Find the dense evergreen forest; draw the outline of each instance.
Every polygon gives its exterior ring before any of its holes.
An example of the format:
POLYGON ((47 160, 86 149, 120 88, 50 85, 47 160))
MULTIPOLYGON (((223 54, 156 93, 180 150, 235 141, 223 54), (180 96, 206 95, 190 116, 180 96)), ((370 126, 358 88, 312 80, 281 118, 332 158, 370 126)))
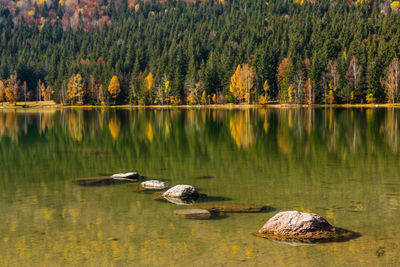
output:
POLYGON ((400 41, 400 1, 376 1, 360 0, 356 2, 337 0, 286 1, 276 0, 217 0, 185 2, 181 1, 151 1, 103 0, 93 3, 81 0, 65 1, 61 0, 33 2, 24 6, 9 0, 0 0, 0 101, 14 102, 18 100, 55 100, 64 104, 165 104, 264 103, 274 102, 307 104, 320 103, 393 103, 398 101, 400 41))

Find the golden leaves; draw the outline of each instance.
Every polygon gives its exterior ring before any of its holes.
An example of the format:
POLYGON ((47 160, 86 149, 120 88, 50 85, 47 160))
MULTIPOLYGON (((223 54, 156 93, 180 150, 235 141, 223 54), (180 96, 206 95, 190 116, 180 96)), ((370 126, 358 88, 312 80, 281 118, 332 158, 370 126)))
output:
POLYGON ((241 65, 239 64, 235 72, 231 77, 230 92, 232 92, 234 96, 238 102, 246 102, 250 103, 250 99, 252 92, 254 88, 255 78, 255 73, 251 65, 245 64, 241 65))
POLYGON ((151 72, 148 72, 150 73, 146 76, 145 81, 145 86, 148 91, 151 91, 154 81, 154 78, 151 72))
POLYGON ((119 94, 120 92, 120 84, 117 76, 115 74, 112 78, 108 87, 108 90, 111 95, 111 97, 115 100, 119 94))

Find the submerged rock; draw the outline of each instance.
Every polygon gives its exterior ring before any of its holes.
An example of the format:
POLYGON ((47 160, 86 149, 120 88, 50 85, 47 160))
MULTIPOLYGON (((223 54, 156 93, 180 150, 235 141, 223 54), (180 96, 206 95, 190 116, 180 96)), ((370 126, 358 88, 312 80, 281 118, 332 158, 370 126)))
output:
POLYGON ((344 239, 351 239, 359 236, 359 234, 347 230, 334 227, 326 220, 322 217, 313 213, 306 213, 295 211, 283 211, 285 212, 280 212, 267 221, 265 225, 258 231, 254 235, 271 239, 285 241, 289 241, 311 243, 315 242, 340 241, 344 239))
POLYGON ((116 179, 109 177, 93 177, 91 178, 82 178, 74 179, 73 182, 74 183, 81 186, 101 186, 114 185, 119 184, 132 182, 132 180, 124 179, 125 180, 116 179))
POLYGON ((186 219, 209 219, 211 218, 211 214, 208 210, 202 209, 183 209, 179 210, 175 210, 174 213, 174 214, 186 219))
POLYGON ((150 180, 141 183, 141 186, 146 189, 165 189, 170 187, 169 184, 166 183, 158 180, 150 180))
POLYGON ((251 205, 241 204, 221 203, 223 204, 217 203, 203 203, 205 204, 200 204, 196 205, 196 208, 207 209, 205 210, 214 211, 219 211, 227 213, 252 213, 263 212, 267 211, 272 210, 272 208, 267 206, 261 205, 251 205))
POLYGON ((163 197, 168 198, 188 198, 195 199, 199 198, 199 194, 195 188, 193 186, 189 185, 177 185, 167 190, 163 195, 163 197))
POLYGON ((116 179, 139 179, 140 177, 140 175, 136 172, 130 172, 126 173, 121 173, 113 174, 111 177, 111 178, 116 179))

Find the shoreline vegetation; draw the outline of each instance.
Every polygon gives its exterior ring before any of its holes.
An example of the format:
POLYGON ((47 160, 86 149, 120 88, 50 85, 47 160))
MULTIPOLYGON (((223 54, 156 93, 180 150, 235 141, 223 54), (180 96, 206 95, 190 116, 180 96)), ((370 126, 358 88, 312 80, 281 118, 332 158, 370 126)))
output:
POLYGON ((26 102, 18 102, 14 104, 6 103, 0 106, 0 110, 25 110, 48 109, 65 109, 88 108, 120 108, 124 109, 129 108, 140 108, 163 109, 169 109, 173 108, 182 109, 201 109, 205 108, 214 109, 230 109, 253 108, 325 108, 400 108, 400 103, 369 104, 314 104, 310 105, 306 104, 283 104, 274 102, 263 104, 235 104, 231 103, 223 104, 195 105, 134 105, 129 104, 119 105, 65 105, 59 104, 53 101, 28 101, 26 102))
POLYGON ((17 7, 0 5, 0 102, 53 100, 64 105, 108 105, 131 104, 151 106, 156 105, 196 105, 236 103, 265 104, 277 101, 283 104, 306 105, 320 104, 391 103, 400 102, 400 49, 400 2, 396 0, 382 1, 332 1, 328 0, 314 1, 256 1, 252 0, 232 1, 213 0, 207 1, 93 1, 89 4, 76 1, 53 1, 52 5, 43 2, 24 6, 21 1, 17 7))

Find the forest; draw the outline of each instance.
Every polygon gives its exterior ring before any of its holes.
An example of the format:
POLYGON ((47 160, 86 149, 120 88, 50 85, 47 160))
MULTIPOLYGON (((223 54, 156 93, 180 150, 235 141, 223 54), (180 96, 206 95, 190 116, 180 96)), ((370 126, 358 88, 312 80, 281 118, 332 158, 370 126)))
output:
POLYGON ((281 103, 288 104, 395 103, 399 101, 400 11, 400 1, 359 0, 355 1, 323 0, 266 1, 252 0, 166 1, 102 0, 22 0, 18 1, 0 0, 0 102, 53 100, 64 105, 99 105, 122 104, 157 105, 246 103, 251 104, 281 103))

